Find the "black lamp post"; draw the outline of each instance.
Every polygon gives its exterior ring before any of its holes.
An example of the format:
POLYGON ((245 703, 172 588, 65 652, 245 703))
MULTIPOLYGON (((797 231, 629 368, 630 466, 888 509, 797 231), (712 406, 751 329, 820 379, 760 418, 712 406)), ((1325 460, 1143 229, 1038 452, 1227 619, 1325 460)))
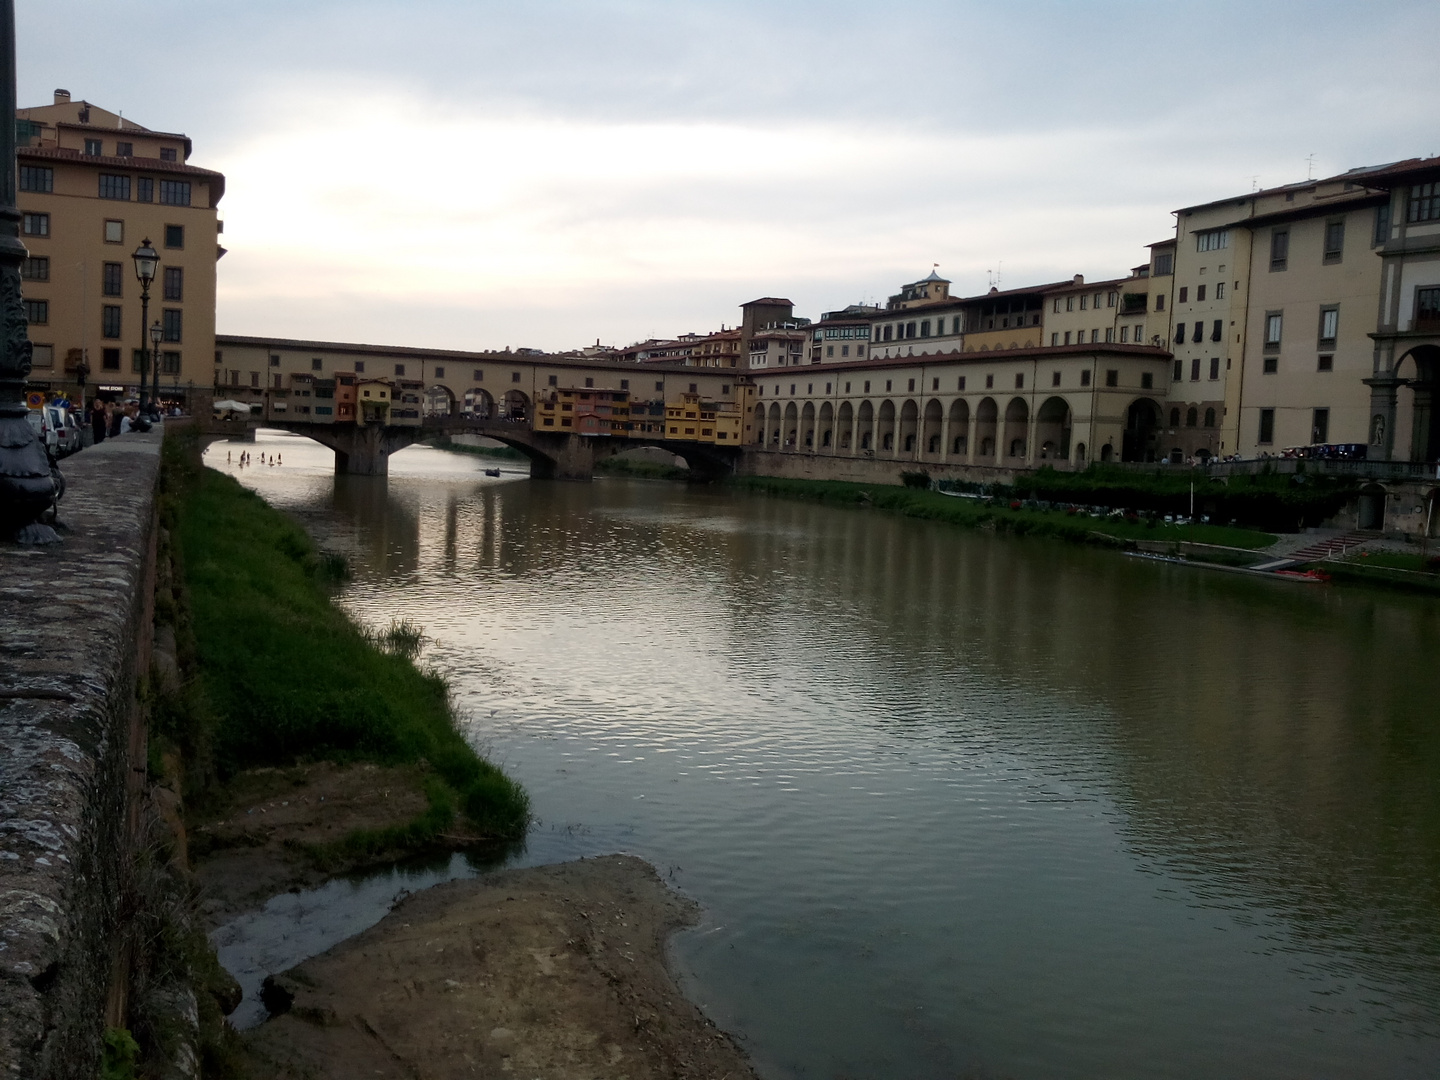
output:
POLYGON ((139 394, 141 413, 146 412, 147 396, 147 379, 149 374, 147 341, 149 288, 155 277, 159 261, 157 253, 151 245, 150 241, 147 237, 132 255, 137 278, 140 282, 142 290, 141 348, 141 374, 139 394))
POLYGON ((160 321, 156 320, 150 327, 149 332, 152 344, 153 371, 152 378, 152 406, 157 412, 159 409, 160 359, 160 347, 163 335, 163 329, 160 321))
POLYGON ((21 213, 18 209, 15 129, 16 85, 14 0, 0 0, 0 536, 28 543, 55 542, 59 539, 54 530, 38 521, 56 499, 60 490, 58 470, 30 425, 24 394, 33 359, 22 295, 20 267, 28 253, 20 238, 21 213))

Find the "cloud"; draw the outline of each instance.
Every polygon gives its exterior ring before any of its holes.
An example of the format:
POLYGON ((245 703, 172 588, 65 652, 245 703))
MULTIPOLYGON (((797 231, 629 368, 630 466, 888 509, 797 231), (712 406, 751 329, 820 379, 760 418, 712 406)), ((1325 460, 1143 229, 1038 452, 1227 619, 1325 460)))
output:
POLYGON ((737 304, 758 294, 790 294, 805 315, 888 294, 938 261, 960 291, 981 291, 998 268, 1007 283, 1121 274, 1170 229, 1172 208, 1303 177, 1312 152, 1322 173, 1431 151, 1440 102, 1422 83, 1431 66, 1423 36, 1405 32, 1429 11, 1417 3, 1066 2, 888 4, 544 0, 520 5, 471 0, 115 4, 113 0, 20 0, 21 101, 45 100, 57 84, 154 127, 185 130, 196 140, 195 162, 227 172, 225 257, 220 266, 220 325, 228 330, 392 340, 451 347, 620 341, 735 321, 737 304))

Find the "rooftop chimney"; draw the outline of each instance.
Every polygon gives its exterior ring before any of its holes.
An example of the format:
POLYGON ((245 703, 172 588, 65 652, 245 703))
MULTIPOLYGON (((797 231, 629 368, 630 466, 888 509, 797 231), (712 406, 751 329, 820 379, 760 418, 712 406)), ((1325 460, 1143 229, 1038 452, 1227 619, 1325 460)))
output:
POLYGON ((54 105, 69 103, 71 99, 71 95, 69 91, 65 89, 61 89, 57 88, 54 92, 54 105))
POLYGON ((1075 274, 1073 280, 1076 285, 1084 284, 1084 278, 1083 274, 1075 274))

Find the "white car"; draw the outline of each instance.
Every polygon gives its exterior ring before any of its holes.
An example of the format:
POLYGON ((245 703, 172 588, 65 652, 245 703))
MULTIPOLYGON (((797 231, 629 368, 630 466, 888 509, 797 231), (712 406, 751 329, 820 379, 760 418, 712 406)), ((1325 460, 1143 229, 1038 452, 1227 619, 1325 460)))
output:
POLYGON ((71 410, 57 406, 47 405, 44 410, 55 433, 55 452, 57 457, 74 453, 82 448, 81 432, 78 423, 71 410))
POLYGON ((58 456, 58 449, 59 441, 50 408, 29 409, 27 419, 39 440, 45 445, 52 455, 58 456))

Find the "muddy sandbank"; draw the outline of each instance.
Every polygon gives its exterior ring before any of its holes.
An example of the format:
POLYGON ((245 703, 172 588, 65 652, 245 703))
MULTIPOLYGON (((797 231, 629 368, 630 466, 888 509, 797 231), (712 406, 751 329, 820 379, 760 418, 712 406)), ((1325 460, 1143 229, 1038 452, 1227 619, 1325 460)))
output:
POLYGON ((738 1080, 755 1076, 740 1049, 679 991, 666 965, 666 940, 672 932, 696 921, 697 906, 665 886, 649 863, 631 856, 612 855, 549 866, 506 871, 436 886, 406 898, 376 926, 267 981, 267 1006, 285 1010, 243 1036, 253 1075, 270 1078, 431 1077, 506 1075, 552 1078, 705 1078, 738 1080))

